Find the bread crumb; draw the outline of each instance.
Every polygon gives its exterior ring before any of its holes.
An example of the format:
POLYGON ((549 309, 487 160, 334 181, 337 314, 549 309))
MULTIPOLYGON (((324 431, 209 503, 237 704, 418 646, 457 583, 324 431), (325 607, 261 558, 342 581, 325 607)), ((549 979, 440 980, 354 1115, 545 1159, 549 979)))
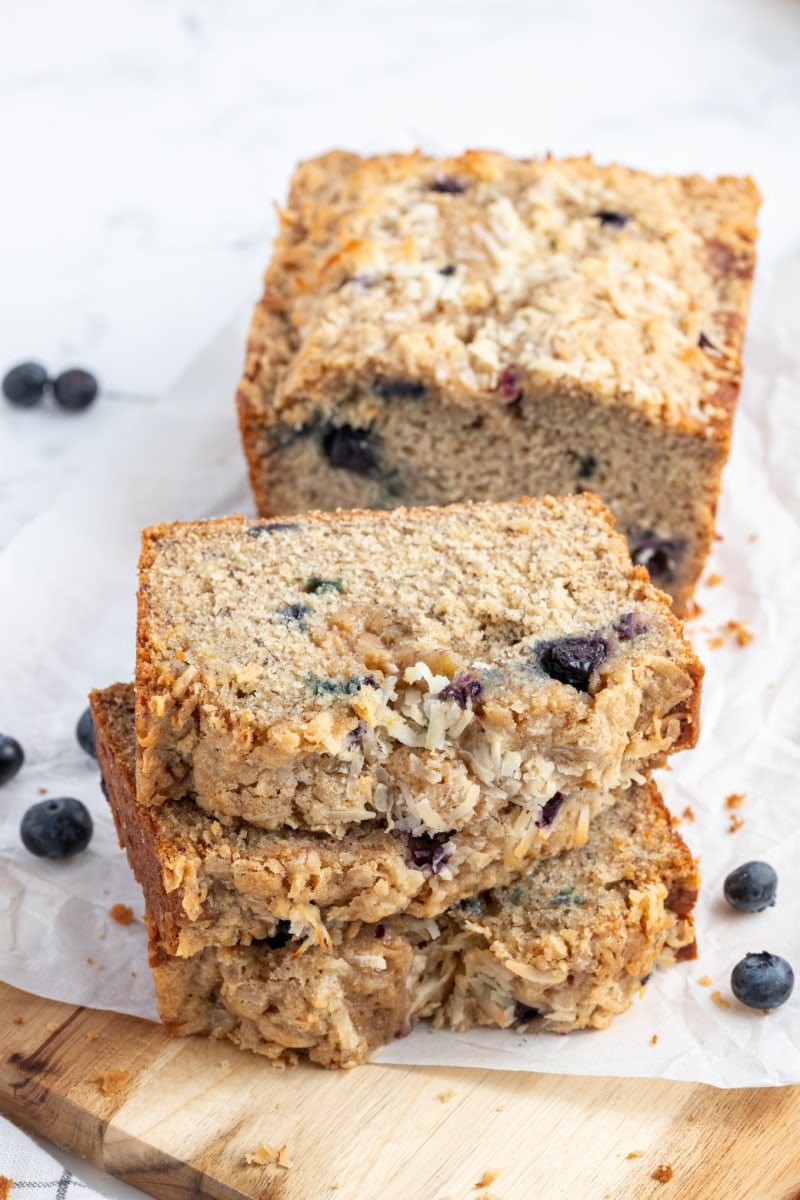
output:
POLYGON ((706 586, 711 587, 715 587, 723 582, 723 576, 717 572, 712 572, 706 580, 706 586))
POLYGON ((219 1063, 220 1068, 226 1069, 230 1068, 230 1060, 226 1059, 221 1059, 219 1063))
POLYGON ((696 1120, 696 1116, 693 1114, 689 1114, 687 1118, 688 1122, 693 1122, 696 1120))
POLYGON ((49 1022, 46 1026, 47 1032, 53 1033, 57 1032, 59 1028, 59 1024, 56 1022, 49 1022))
POLYGON ((658 1036, 657 1034, 653 1034, 650 1040, 650 1044, 652 1045, 656 1045, 658 1041, 658 1036))
POLYGON ((115 903, 108 911, 109 915, 113 920, 122 925, 128 925, 133 921, 134 917, 133 909, 129 906, 121 903, 115 903))
POLYGON ((441 1103, 446 1103, 454 1097, 455 1093, 452 1088, 448 1088, 437 1094, 441 1103))
POLYGON ((339 1190, 341 1186, 341 1185, 338 1181, 331 1184, 331 1190, 339 1190))
POLYGON ((94 964, 94 960, 91 956, 87 956, 85 960, 87 964, 93 965, 94 964))
POLYGON ((712 980, 708 975, 704 975, 698 978, 698 982, 702 987, 707 987, 711 986, 712 980))
POLYGON ((724 803, 727 809, 735 809, 741 807, 746 798, 746 794, 731 793, 726 798, 724 803))
POLYGON ((97 1084, 104 1096, 111 1096, 120 1093, 128 1083, 130 1077, 128 1071, 123 1069, 113 1069, 94 1076, 92 1082, 97 1084))
POLYGON ((695 600, 691 599, 686 602, 685 609, 685 619, 690 620, 702 615, 703 609, 695 600))
POLYGON ((494 1182, 500 1174, 500 1170, 492 1168, 486 1170, 479 1181, 474 1186, 478 1189, 486 1188, 494 1182))
POLYGON ((24 1018, 20 1016, 19 1016, 14 1019, 14 1023, 17 1025, 23 1025, 24 1023, 24 1018))
POLYGON ((719 636, 715 636, 707 640, 707 647, 712 650, 721 648, 725 643, 723 638, 719 636))
POLYGON ((95 1032, 90 1032, 86 1034, 86 1041, 95 1041, 99 1039, 99 1035, 95 1032))
POLYGON ((730 1006, 730 1002, 724 997, 718 989, 711 992, 711 998, 714 1004, 723 1009, 728 1009, 730 1006))
POLYGON ((694 823, 696 819, 695 813, 693 809, 690 805, 686 805, 681 814, 681 818, 691 823, 694 823))
POLYGON ((289 1170, 293 1164, 286 1153, 286 1145, 281 1146, 278 1150, 268 1144, 262 1144, 257 1147, 255 1153, 245 1155, 245 1164, 250 1165, 260 1166, 273 1165, 289 1170))
POLYGON ((652 1172, 652 1178, 658 1182, 663 1183, 671 1181, 674 1175, 673 1169, 671 1164, 663 1164, 665 1165, 660 1165, 652 1172))
POLYGON ((48 788, 40 786, 37 790, 39 795, 44 796, 48 795, 48 788))
POLYGON ((644 1157, 644 1151, 639 1150, 635 1150, 628 1153, 626 1158, 630 1160, 644 1157))
POLYGON ((10 1193, 14 1186, 14 1180, 4 1175, 0 1175, 0 1200, 8 1200, 10 1193))
POLYGON ((734 833, 741 829, 745 823, 744 819, 735 814, 731 814, 729 820, 728 833, 734 833))

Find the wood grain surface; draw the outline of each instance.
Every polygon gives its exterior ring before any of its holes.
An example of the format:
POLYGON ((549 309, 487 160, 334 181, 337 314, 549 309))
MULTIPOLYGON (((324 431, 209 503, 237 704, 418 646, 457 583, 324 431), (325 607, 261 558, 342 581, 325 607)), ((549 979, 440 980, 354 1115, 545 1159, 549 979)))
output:
POLYGON ((800 1199, 800 1145, 792 1131, 800 1127, 800 1087, 719 1091, 705 1086, 646 1080, 588 1078, 515 1072, 369 1065, 352 1071, 330 1072, 311 1067, 281 1071, 223 1042, 169 1039, 157 1025, 132 1018, 48 1001, 0 984, 0 1110, 19 1125, 46 1136, 152 1196, 172 1200, 192 1195, 259 1200, 655 1200, 792 1200, 800 1199), (290 1167, 248 1165, 246 1159, 264 1145, 284 1150, 290 1167), (652 1177, 661 1168, 672 1169, 666 1184, 652 1177))

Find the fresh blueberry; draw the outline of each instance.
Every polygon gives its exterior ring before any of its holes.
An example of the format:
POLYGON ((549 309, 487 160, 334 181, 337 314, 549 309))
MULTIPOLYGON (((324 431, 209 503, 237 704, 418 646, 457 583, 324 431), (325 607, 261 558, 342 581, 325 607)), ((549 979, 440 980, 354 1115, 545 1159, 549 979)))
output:
POLYGON ((89 811, 81 801, 73 798, 46 799, 31 806, 24 815, 21 824, 20 833, 23 844, 32 854, 53 859, 61 859, 73 856, 86 848, 92 838, 93 824, 89 811))
POLYGON ((540 643, 535 648, 542 668, 551 678, 584 692, 588 692, 590 675, 604 660, 608 652, 608 641, 598 633, 586 636, 581 635, 556 639, 550 642, 540 643))
POLYGON ((16 776, 24 763, 24 752, 19 742, 11 736, 0 734, 0 785, 7 783, 16 776))
POLYGON ((499 389, 502 396, 511 403, 519 401, 523 397, 523 392, 516 367, 512 365, 507 365, 501 373, 499 381, 499 389))
POLYGON ((514 1020, 521 1024, 528 1024, 542 1016, 541 1011, 535 1007, 527 1005, 520 1001, 516 1001, 514 1009, 514 1020))
POLYGON ((443 700, 454 700, 462 709, 466 709, 470 701, 477 703, 484 689, 481 681, 466 675, 457 678, 438 693, 437 698, 443 700))
POLYGON ((355 428, 347 424, 339 426, 329 422, 322 434, 322 448, 331 466, 351 471, 356 474, 368 476, 373 473, 377 465, 377 458, 375 449, 369 430, 355 428))
POLYGON ((92 403, 98 394, 98 383, 95 377, 89 372, 79 368, 74 368, 63 372, 56 378, 53 385, 54 397, 57 403, 62 407, 73 412, 82 411, 92 403))
POLYGON ((794 984, 794 973, 789 963, 781 957, 767 952, 754 953, 750 952, 734 967, 731 976, 731 988, 735 997, 746 1006, 759 1009, 770 1009, 780 1006, 788 1000, 792 992, 794 984))
POLYGON ((729 873, 724 882, 724 895, 727 902, 735 909, 747 912, 759 912, 775 904, 777 885, 777 874, 769 864, 759 861, 750 861, 729 873))
POLYGON ((555 819, 564 801, 564 797, 561 792, 557 792, 550 798, 549 798, 541 808, 540 816, 535 823, 538 828, 545 828, 550 826, 555 819))
POLYGON ((367 724, 360 719, 354 728, 347 732, 345 741, 346 747, 351 749, 357 745, 362 739, 367 730, 367 724))
POLYGON ((427 391, 425 384, 418 380, 398 378, 380 379, 374 381, 371 389, 374 395, 386 400, 399 399, 409 399, 418 400, 423 398, 427 391))
POLYGON ((93 758, 97 758, 94 730, 92 718, 91 709, 87 707, 80 717, 76 727, 76 734, 79 744, 86 753, 93 758))
POLYGON ((2 383, 3 394, 9 402, 19 407, 33 407, 42 400, 48 381, 47 371, 41 365, 35 362, 25 362, 11 369, 4 377, 2 383))
POLYGON ((381 940, 385 938, 387 932, 386 925, 381 922, 376 925, 374 929, 374 938, 381 940))
POLYGON ((599 220, 601 225, 616 228, 623 228, 631 219, 630 215, 620 212, 612 210, 600 210, 594 214, 595 218, 599 220))
POLYGON ((455 264, 449 263, 440 268, 438 273, 444 276, 451 276, 455 274, 456 269, 455 264))
POLYGON ((657 584, 672 582, 675 578, 680 560, 685 547, 683 540, 659 537, 652 530, 630 533, 628 538, 632 562, 646 567, 652 581, 657 584))
POLYGON ((423 833, 416 835, 408 835, 408 848, 412 864, 417 867, 429 869, 432 874, 439 874, 451 859, 451 852, 447 845, 450 837, 450 833, 423 833))
POLYGON ((457 195, 466 191, 467 185, 463 182, 450 175, 439 174, 430 185, 430 190, 437 193, 457 195))

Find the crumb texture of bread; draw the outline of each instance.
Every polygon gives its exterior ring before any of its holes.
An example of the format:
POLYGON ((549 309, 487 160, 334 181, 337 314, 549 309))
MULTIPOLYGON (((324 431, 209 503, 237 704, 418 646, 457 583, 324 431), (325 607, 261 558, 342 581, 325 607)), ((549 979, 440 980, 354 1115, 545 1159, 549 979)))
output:
POLYGON ((255 942, 245 947, 208 947, 188 960, 168 955, 153 937, 151 953, 159 1009, 168 1031, 178 1036, 199 1033, 230 1040, 283 1066, 303 1056, 326 1067, 354 1066, 387 1041, 408 1032, 420 1018, 433 1016, 435 1023, 465 1030, 481 1025, 562 1031, 605 1027, 634 1001, 656 963, 671 964, 695 941, 691 913, 698 886, 697 868, 682 840, 672 829, 655 785, 635 786, 597 818, 591 842, 534 868, 520 885, 493 890, 451 908, 437 920, 395 916, 376 925, 348 925, 335 930, 332 947, 255 942))
POLYGON ((579 491, 588 486, 605 498, 635 553, 683 609, 708 552, 741 376, 741 352, 754 264, 759 193, 749 178, 658 177, 616 166, 600 167, 587 159, 522 161, 485 151, 439 161, 420 154, 364 158, 336 151, 299 166, 249 336, 246 368, 238 392, 240 426, 259 512, 264 516, 295 513, 311 508, 379 508, 579 491))
POLYGON ((118 684, 90 694, 98 759, 119 838, 136 877, 145 892, 150 919, 169 953, 188 957, 209 945, 228 946, 274 937, 288 922, 294 935, 316 942, 327 937, 326 924, 355 920, 375 923, 397 911, 420 917, 437 915, 457 900, 511 881, 529 869, 537 859, 586 842, 592 819, 618 794, 577 791, 550 808, 549 823, 537 825, 516 807, 476 822, 472 827, 429 841, 381 829, 357 830, 339 839, 298 830, 268 831, 238 821, 224 825, 185 799, 145 808, 137 804, 135 794, 134 686, 118 684))
POLYGON ((456 832, 513 804, 535 825, 557 793, 616 790, 696 739, 701 669, 664 597, 632 562, 607 510, 595 496, 581 496, 386 512, 309 513, 291 522, 246 522, 242 517, 146 530, 141 561, 136 684, 137 800, 146 806, 186 797, 223 822, 241 818, 267 829, 295 828, 341 836, 357 825, 434 836, 456 832))

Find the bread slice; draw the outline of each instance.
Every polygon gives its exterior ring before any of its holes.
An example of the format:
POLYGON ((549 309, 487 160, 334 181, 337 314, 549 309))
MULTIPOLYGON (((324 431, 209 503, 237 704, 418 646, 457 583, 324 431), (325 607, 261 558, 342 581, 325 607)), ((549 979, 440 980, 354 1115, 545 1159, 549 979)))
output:
POLYGON ((358 924, 335 929, 331 952, 287 935, 245 946, 205 949, 189 960, 167 955, 154 935, 151 944, 151 961, 161 1016, 170 1034, 200 1033, 225 1039, 277 1061, 293 1061, 301 1054, 327 1067, 356 1065, 378 1047, 410 1031, 419 1018, 432 1016, 436 1024, 466 1030, 478 1025, 564 1033, 586 1028, 603 1029, 632 1003, 656 965, 696 956, 691 912, 698 887, 697 869, 684 843, 673 830, 655 784, 635 785, 595 820, 590 842, 535 867, 522 884, 491 891, 456 905, 436 920, 395 916, 375 925, 358 924))
POLYGON ((741 353, 755 257, 757 189, 749 178, 662 177, 581 159, 516 160, 487 150, 439 160, 418 153, 368 158, 335 150, 298 167, 251 329, 246 367, 237 395, 242 437, 260 515, 290 514, 313 508, 386 508, 593 490, 605 498, 633 552, 684 610, 711 543, 722 468, 726 460, 741 377, 741 353))
POLYGON ((188 956, 207 946, 228 946, 273 936, 280 922, 291 922, 293 930, 326 941, 328 924, 353 920, 376 922, 400 910, 415 916, 436 916, 456 900, 519 877, 540 858, 586 841, 590 820, 606 805, 615 802, 618 793, 574 792, 565 797, 532 832, 527 814, 516 808, 476 820, 473 826, 439 838, 415 837, 385 828, 355 829, 341 838, 289 829, 271 832, 239 821, 223 825, 188 800, 173 800, 147 808, 137 804, 135 790, 134 685, 117 684, 90 694, 97 754, 120 841, 143 891, 159 940, 169 953, 188 956))
MULTIPOLYGON (((151 933, 150 954, 159 1009, 167 1030, 175 1035, 202 1034, 230 1040, 282 1064, 303 1056, 329 1067, 355 1065, 376 1048, 409 1031, 418 1018, 427 1016, 460 1029, 485 1024, 560 1031, 602 1027, 631 1004, 656 963, 694 957, 693 907, 698 887, 696 864, 675 830, 654 784, 632 786, 593 822, 591 842, 537 865, 523 880, 453 905, 436 919, 395 914, 378 923, 332 923, 319 941, 300 919, 262 920, 260 939, 245 945, 204 945, 191 958, 172 954, 162 933, 181 926, 161 877, 147 874, 158 868, 151 845, 170 806, 147 811, 135 802, 131 689, 119 686, 91 695, 100 764, 119 831, 144 890, 151 933), (136 821, 142 825, 137 849, 136 821)), ((231 888, 227 905, 218 895, 199 924, 233 941, 239 913, 256 929, 246 904, 231 888)), ((189 876, 202 860, 201 842, 169 842, 175 873, 189 876), (184 867, 176 866, 183 849, 184 867)), ((226 838, 218 835, 206 880, 225 859, 226 838)), ((242 826, 228 844, 233 861, 247 831, 242 826)), ((189 929, 189 945, 198 945, 196 930, 189 929)))
POLYGON ((239 817, 267 829, 299 828, 340 837, 354 829, 384 828, 433 838, 451 834, 510 807, 526 816, 532 838, 558 797, 578 789, 614 791, 696 740, 701 669, 664 597, 630 561, 625 540, 615 534, 609 512, 595 496, 582 496, 387 512, 309 513, 291 521, 251 523, 239 518, 157 527, 144 532, 141 558, 136 679, 137 800, 147 806, 186 796, 223 823, 239 817))

